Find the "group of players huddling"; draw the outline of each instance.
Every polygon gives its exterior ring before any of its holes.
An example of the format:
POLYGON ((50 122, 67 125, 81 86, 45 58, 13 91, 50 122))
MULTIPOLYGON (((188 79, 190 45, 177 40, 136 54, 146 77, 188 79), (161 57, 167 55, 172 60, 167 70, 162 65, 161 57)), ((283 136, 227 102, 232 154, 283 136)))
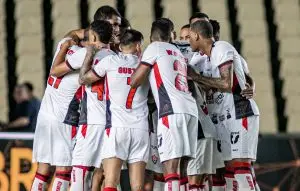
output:
POLYGON ((250 76, 246 62, 229 42, 219 41, 220 26, 216 20, 210 20, 205 13, 196 13, 189 19, 189 25, 183 26, 180 32, 180 40, 176 41, 173 22, 166 18, 161 18, 154 21, 151 27, 150 43, 142 54, 141 48, 144 37, 140 32, 131 28, 129 22, 110 6, 102 6, 95 13, 94 20, 87 29, 72 30, 58 43, 38 117, 33 148, 33 162, 39 163, 31 191, 43 191, 47 189, 51 165, 56 167, 52 191, 84 191, 93 190, 116 191, 120 180, 121 169, 128 168, 131 190, 135 191, 150 190, 160 191, 239 190, 258 190, 252 164, 256 158, 259 124, 259 111, 253 99, 254 83, 250 76))

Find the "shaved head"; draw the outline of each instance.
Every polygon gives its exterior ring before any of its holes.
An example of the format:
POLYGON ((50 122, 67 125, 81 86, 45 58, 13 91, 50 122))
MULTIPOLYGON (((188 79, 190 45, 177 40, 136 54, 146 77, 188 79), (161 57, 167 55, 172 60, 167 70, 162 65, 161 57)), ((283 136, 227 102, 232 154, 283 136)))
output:
POLYGON ((213 43, 213 28, 209 21, 204 20, 200 20, 191 24, 190 35, 190 43, 191 47, 194 52, 199 51, 203 51, 208 47, 206 46, 213 43))

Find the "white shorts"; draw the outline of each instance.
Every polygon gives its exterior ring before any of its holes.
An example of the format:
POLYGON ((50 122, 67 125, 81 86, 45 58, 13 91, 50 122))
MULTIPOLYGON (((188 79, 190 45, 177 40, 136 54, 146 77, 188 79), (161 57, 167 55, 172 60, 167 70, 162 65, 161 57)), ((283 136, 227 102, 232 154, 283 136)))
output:
POLYGON ((147 162, 149 158, 149 151, 150 145, 148 128, 148 124, 145 124, 145 129, 122 127, 111 127, 108 134, 106 130, 104 137, 104 141, 102 150, 101 154, 101 158, 104 159, 115 157, 128 162, 129 164, 142 161, 147 162))
POLYGON ((196 156, 197 142, 197 138, 198 118, 188 114, 173 114, 160 118, 158 121, 157 133, 158 145, 158 149, 161 161, 162 162, 166 161, 171 159, 178 158, 185 156, 195 158, 196 156))
POLYGON ((76 127, 62 123, 52 116, 41 112, 38 115, 37 123, 34 137, 33 150, 33 157, 32 162, 47 163, 53 166, 71 166, 72 162, 72 151, 74 147, 76 132, 77 131, 76 127))
POLYGON ((229 160, 241 158, 248 158, 254 161, 256 160, 257 149, 259 129, 259 116, 251 116, 242 119, 234 120, 229 120, 225 121, 224 126, 219 129, 221 141, 221 150, 224 160, 229 160))
POLYGON ((149 159, 147 164, 146 169, 157 173, 163 173, 163 166, 161 162, 160 161, 159 153, 158 152, 157 135, 154 133, 150 133, 150 150, 149 159))
MULTIPOLYGON (((189 161, 187 169, 187 175, 191 175, 210 174, 215 174, 216 172, 216 168, 220 168, 221 163, 222 161, 219 152, 216 152, 216 146, 217 142, 212 138, 202 138, 204 139, 199 139, 197 142, 197 149, 196 158, 189 161)), ((224 162, 223 164, 222 168, 223 166, 224 168, 224 162)))
POLYGON ((100 156, 103 143, 103 138, 105 130, 105 125, 95 125, 90 124, 88 125, 80 125, 76 138, 76 143, 73 152, 72 166, 78 165, 81 166, 92 166, 98 168, 100 168, 101 164, 101 156, 100 156))

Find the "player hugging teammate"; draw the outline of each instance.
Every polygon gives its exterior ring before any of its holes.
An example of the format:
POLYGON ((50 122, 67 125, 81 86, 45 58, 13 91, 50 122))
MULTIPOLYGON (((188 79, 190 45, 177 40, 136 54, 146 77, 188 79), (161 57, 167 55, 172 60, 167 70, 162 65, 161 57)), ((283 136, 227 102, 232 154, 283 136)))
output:
POLYGON ((252 98, 254 93, 254 83, 249 74, 247 63, 228 42, 219 41, 220 27, 217 21, 210 20, 205 13, 197 13, 190 18, 189 24, 181 28, 180 41, 175 40, 173 21, 162 17, 152 23, 150 36, 151 42, 142 54, 141 48, 144 37, 140 32, 131 28, 129 22, 120 16, 118 11, 108 6, 102 6, 95 12, 94 20, 88 28, 71 31, 58 43, 38 117, 33 150, 33 162, 37 162, 38 166, 31 191, 44 191, 48 189, 50 167, 55 166, 55 177, 52 187, 53 191, 100 191, 116 191, 120 181, 121 169, 128 168, 131 190, 136 191, 188 191, 212 190, 219 191, 235 191, 258 190, 252 164, 256 158, 259 124, 259 113, 256 103, 252 98))

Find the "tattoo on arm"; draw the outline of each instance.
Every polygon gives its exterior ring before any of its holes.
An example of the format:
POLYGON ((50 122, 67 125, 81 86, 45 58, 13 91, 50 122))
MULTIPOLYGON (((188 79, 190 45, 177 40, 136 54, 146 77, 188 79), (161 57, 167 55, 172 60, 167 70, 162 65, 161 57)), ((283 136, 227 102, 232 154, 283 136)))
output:
POLYGON ((86 56, 83 62, 83 64, 80 70, 79 77, 79 83, 82 84, 87 84, 88 80, 87 77, 86 73, 87 74, 90 69, 91 71, 93 56, 94 58, 95 52, 96 52, 94 47, 93 46, 89 46, 88 45, 87 50, 86 56))
POLYGON ((219 78, 205 77, 200 75, 196 76, 193 80, 199 83, 201 83, 212 88, 216 88, 223 92, 231 92, 232 84, 232 78, 233 74, 232 69, 232 63, 225 64, 219 68, 221 77, 219 78))

